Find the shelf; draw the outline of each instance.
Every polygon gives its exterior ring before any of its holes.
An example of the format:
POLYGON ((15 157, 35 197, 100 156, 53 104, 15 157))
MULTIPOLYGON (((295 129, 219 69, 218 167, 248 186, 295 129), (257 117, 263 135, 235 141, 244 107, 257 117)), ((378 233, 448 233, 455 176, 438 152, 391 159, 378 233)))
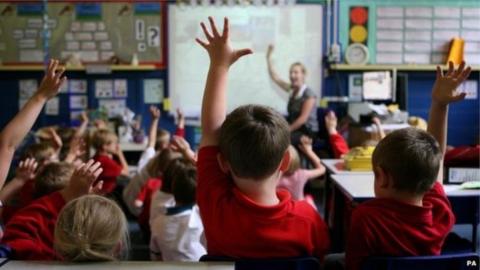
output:
MULTIPOLYGON (((351 71, 380 70, 391 70, 395 69, 398 71, 435 71, 437 65, 409 65, 405 64, 399 65, 381 65, 383 64, 375 65, 360 65, 338 64, 334 64, 329 67, 333 70, 347 71, 351 71)), ((480 65, 475 65, 471 67, 473 71, 480 71, 480 65)), ((448 69, 448 65, 442 65, 442 70, 448 69)))
MULTIPOLYGON (((159 69, 154 65, 141 65, 137 66, 127 65, 90 65, 89 67, 97 68, 95 67, 109 69, 112 71, 153 71, 159 69)), ((42 71, 46 68, 42 65, 0 65, 0 71, 42 71)), ((79 67, 67 67, 65 71, 86 71, 87 68, 84 66, 79 67)))

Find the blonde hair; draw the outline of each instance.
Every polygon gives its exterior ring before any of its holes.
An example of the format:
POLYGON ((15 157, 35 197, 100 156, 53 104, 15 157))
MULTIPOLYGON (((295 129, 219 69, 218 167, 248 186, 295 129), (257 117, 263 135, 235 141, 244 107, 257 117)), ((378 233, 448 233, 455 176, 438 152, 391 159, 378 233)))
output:
POLYGON ((300 67, 301 70, 304 75, 307 75, 307 71, 305 65, 300 62, 293 62, 295 63, 291 64, 290 69, 290 71, 296 66, 300 67))
POLYGON ((38 198, 64 188, 69 182, 74 170, 74 166, 66 162, 54 162, 46 165, 38 174, 35 179, 35 197, 38 198))
POLYGON ((99 150, 105 145, 112 142, 112 141, 117 139, 117 138, 116 134, 111 131, 107 129, 100 129, 95 132, 92 138, 92 146, 97 150, 99 150))
POLYGON ((37 161, 40 166, 42 166, 50 161, 51 161, 52 157, 56 155, 56 153, 54 149, 50 144, 43 142, 39 143, 35 143, 29 146, 25 152, 24 156, 22 160, 26 158, 33 158, 37 161))
POLYGON ((290 161, 288 169, 286 172, 283 173, 286 175, 291 175, 297 170, 300 168, 300 160, 298 152, 295 148, 294 146, 290 145, 288 148, 288 149, 290 156, 290 161))
POLYGON ((54 245, 55 249, 62 258, 67 261, 113 261, 119 259, 126 258, 129 244, 127 222, 125 216, 119 206, 113 201, 104 197, 96 195, 85 195, 70 202, 63 208, 59 214, 54 233, 54 245))

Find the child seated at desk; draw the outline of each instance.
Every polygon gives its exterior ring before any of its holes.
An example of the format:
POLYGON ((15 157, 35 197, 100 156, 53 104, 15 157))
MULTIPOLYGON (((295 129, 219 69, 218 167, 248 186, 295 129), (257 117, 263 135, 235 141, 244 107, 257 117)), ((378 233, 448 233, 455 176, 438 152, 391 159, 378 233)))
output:
POLYGON ((448 105, 453 102, 461 100, 465 97, 465 93, 459 94, 454 90, 469 76, 470 68, 465 68, 465 63, 461 64, 457 70, 453 69, 453 64, 449 62, 449 69, 445 76, 437 66, 437 77, 432 92, 432 103, 429 116, 428 133, 419 129, 409 128, 395 131, 386 136, 377 146, 373 154, 372 163, 375 176, 374 189, 376 198, 361 204, 353 211, 346 252, 346 269, 360 269, 363 261, 369 256, 401 256, 434 255, 440 254, 443 243, 455 220, 451 207, 442 186, 442 160, 446 146, 448 105))

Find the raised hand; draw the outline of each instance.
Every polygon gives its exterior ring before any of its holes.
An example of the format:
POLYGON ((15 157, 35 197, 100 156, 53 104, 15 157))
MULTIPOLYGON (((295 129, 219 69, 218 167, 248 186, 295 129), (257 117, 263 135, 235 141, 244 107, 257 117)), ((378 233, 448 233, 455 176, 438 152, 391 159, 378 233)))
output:
POLYGON ((80 121, 83 123, 87 123, 89 122, 89 118, 87 113, 86 111, 82 111, 82 113, 80 115, 80 121))
POLYGON ((171 141, 171 148, 176 151, 183 153, 187 152, 191 149, 189 143, 183 138, 179 136, 173 136, 173 137, 171 141))
POLYGON ((149 110, 152 118, 152 120, 159 120, 161 116, 161 113, 159 109, 155 106, 150 106, 149 110))
POLYGON ((302 135, 300 139, 300 143, 298 146, 301 151, 305 153, 308 153, 313 152, 312 145, 312 140, 310 137, 303 135, 302 135))
POLYGON ((49 64, 46 72, 41 82, 36 94, 49 99, 53 97, 58 93, 61 86, 65 82, 67 78, 62 76, 65 70, 63 67, 58 70, 57 71, 59 62, 58 60, 52 59, 49 64))
POLYGON ((330 135, 332 134, 336 134, 337 132, 336 127, 337 129, 337 118, 334 112, 333 111, 329 111, 326 115, 324 119, 325 119, 325 125, 327 130, 330 135))
POLYGON ((62 139, 61 138, 58 134, 54 128, 51 127, 47 129, 47 130, 51 137, 51 140, 53 144, 56 151, 60 151, 63 145, 62 139))
POLYGON ((457 87, 467 79, 471 71, 470 67, 465 68, 465 62, 463 61, 460 65, 456 71, 452 62, 449 62, 449 67, 447 73, 444 75, 440 67, 441 66, 437 66, 436 79, 432 92, 432 100, 442 105, 447 105, 450 103, 459 101, 464 99, 466 95, 465 93, 459 93, 456 91, 457 87))
POLYGON ((81 137, 73 137, 71 141, 70 140, 69 150, 66 157, 65 162, 71 163, 75 161, 76 159, 80 157, 86 153, 85 149, 86 145, 84 141, 81 137))
POLYGON ((16 170, 15 178, 23 182, 26 182, 35 178, 36 174, 36 170, 38 166, 38 164, 34 158, 28 158, 22 161, 21 160, 16 170))
POLYGON ((250 49, 246 49, 234 50, 230 44, 229 33, 229 22, 227 18, 224 18, 224 24, 223 31, 221 35, 218 31, 212 17, 208 17, 210 23, 211 29, 210 33, 203 22, 200 24, 207 40, 207 42, 203 41, 196 37, 197 44, 198 43, 207 50, 212 65, 222 66, 227 68, 241 57, 250 54, 254 52, 250 49))
POLYGON ((90 193, 91 192, 99 189, 99 185, 102 185, 100 180, 94 187, 93 185, 96 180, 103 170, 101 167, 101 163, 97 162, 94 162, 94 160, 90 160, 86 163, 82 163, 77 166, 72 176, 68 185, 63 191, 64 196, 67 201, 90 193))
POLYGON ((274 46, 273 44, 269 44, 267 49, 267 53, 266 56, 267 54, 267 59, 271 59, 270 58, 274 50, 274 46))

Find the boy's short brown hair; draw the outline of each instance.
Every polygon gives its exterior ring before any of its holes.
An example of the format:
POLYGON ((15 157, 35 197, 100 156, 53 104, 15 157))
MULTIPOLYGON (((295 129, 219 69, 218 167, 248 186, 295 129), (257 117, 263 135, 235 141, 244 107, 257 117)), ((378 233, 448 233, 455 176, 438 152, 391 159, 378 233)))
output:
POLYGON ((29 146, 26 150, 23 156, 22 160, 26 158, 33 158, 38 162, 40 166, 44 164, 46 162, 50 160, 51 160, 52 156, 56 154, 54 149, 49 143, 45 143, 43 142, 41 143, 35 143, 29 146))
POLYGON ((435 138, 425 131, 413 128, 406 128, 392 132, 379 142, 373 153, 372 160, 373 167, 381 167, 392 176, 394 183, 394 188, 400 191, 409 192, 413 194, 422 194, 428 191, 432 186, 436 180, 441 165, 442 153, 439 145, 435 138))
POLYGON ((157 135, 155 144, 154 149, 157 151, 161 150, 167 147, 170 141, 170 132, 164 129, 160 129, 157 131, 157 135))
POLYGON ((118 139, 117 138, 116 134, 111 131, 107 129, 101 129, 99 130, 98 130, 94 133, 91 141, 92 145, 96 150, 100 150, 105 145, 112 142, 112 138, 118 139))
POLYGON ((171 184, 172 186, 172 192, 177 203, 186 204, 195 204, 196 200, 196 191, 197 181, 196 183, 197 172, 196 167, 192 164, 188 162, 183 162, 171 167, 171 171, 169 176, 173 180, 171 184))
POLYGON ((71 177, 74 171, 74 165, 64 162, 54 162, 48 164, 40 171, 35 180, 35 197, 38 198, 49 194, 64 188, 68 184, 71 177))
POLYGON ((220 152, 229 164, 234 175, 245 178, 261 179, 270 176, 278 167, 290 143, 290 135, 288 123, 279 113, 268 107, 256 105, 246 105, 236 109, 228 115, 221 127, 219 141, 220 152))
POLYGON ((181 154, 168 148, 164 149, 159 153, 151 160, 147 163, 146 168, 148 172, 151 177, 159 177, 163 175, 170 162, 181 157, 181 154))

